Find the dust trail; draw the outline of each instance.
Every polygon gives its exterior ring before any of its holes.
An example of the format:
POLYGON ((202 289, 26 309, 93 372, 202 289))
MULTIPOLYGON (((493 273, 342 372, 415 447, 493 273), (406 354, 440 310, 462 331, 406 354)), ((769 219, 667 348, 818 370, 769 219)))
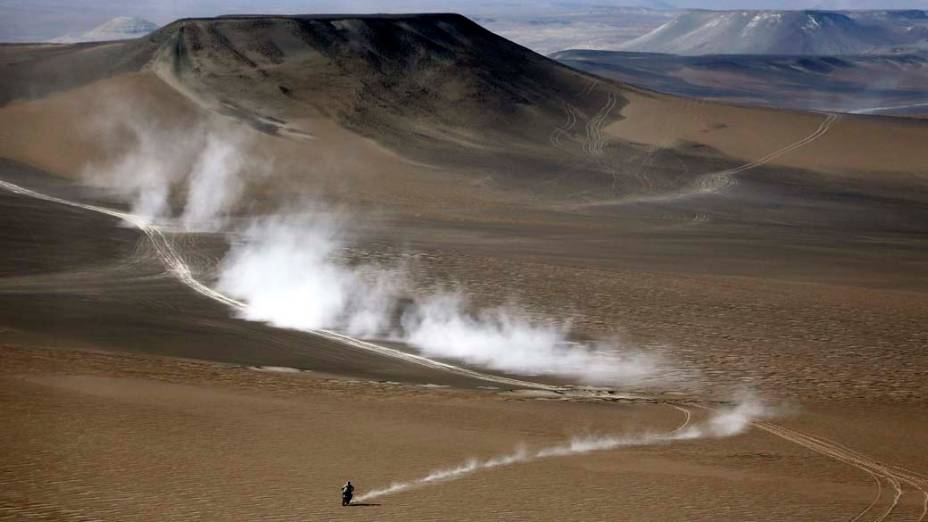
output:
POLYGON ((383 488, 373 490, 357 497, 357 501, 365 501, 431 485, 458 479, 480 471, 532 462, 545 459, 578 455, 621 448, 663 444, 709 437, 716 438, 730 437, 742 433, 757 419, 772 416, 771 409, 754 400, 748 400, 728 409, 719 411, 707 421, 691 427, 689 410, 674 406, 685 414, 684 422, 672 431, 664 433, 621 436, 614 435, 577 437, 564 444, 530 451, 521 446, 511 453, 483 460, 470 459, 454 467, 437 469, 420 478, 406 482, 397 482, 383 488))
POLYGON ((234 242, 218 266, 217 291, 246 303, 238 316, 274 326, 304 331, 335 330, 357 338, 399 340, 416 349, 419 355, 513 375, 566 377, 577 383, 605 386, 628 385, 645 386, 680 377, 668 369, 658 353, 628 347, 615 342, 572 339, 570 321, 534 317, 513 303, 491 307, 473 306, 467 292, 435 286, 426 290, 410 282, 416 277, 401 264, 391 265, 373 262, 347 262, 339 252, 348 246, 344 238, 351 236, 338 215, 320 211, 310 203, 301 203, 300 211, 255 218, 241 231, 242 242, 234 242))
POLYGON ((101 136, 100 144, 107 152, 108 160, 95 160, 82 168, 82 178, 91 185, 101 187, 121 195, 129 202, 132 214, 154 222, 172 215, 172 196, 185 195, 179 223, 189 231, 217 231, 226 223, 228 212, 238 205, 246 186, 269 174, 273 160, 254 148, 253 140, 245 133, 220 121, 204 120, 193 123, 169 123, 163 120, 160 113, 141 100, 123 99, 119 96, 110 96, 114 99, 100 108, 89 121, 87 132, 101 136))
POLYGON ((928 106, 928 103, 915 103, 913 104, 890 106, 876 107, 857 109, 850 111, 850 114, 870 114, 879 113, 885 111, 903 109, 924 107, 928 106))
MULTIPOLYGON (((136 227, 145 234, 152 243, 157 255, 168 271, 182 283, 199 294, 229 307, 240 310, 246 307, 245 303, 211 288, 197 279, 189 266, 175 249, 168 238, 157 225, 153 224, 145 217, 96 205, 81 203, 45 194, 5 181, 0 180, 0 188, 13 193, 37 199, 99 213, 119 219, 136 227)), ((430 359, 426 357, 379 345, 325 329, 313 329, 306 332, 348 346, 437 370, 475 379, 518 388, 526 388, 553 391, 562 391, 564 387, 550 385, 478 372, 473 370, 430 359)))
MULTIPOLYGON (((894 500, 886 511, 879 515, 879 521, 887 518, 894 510, 902 493, 902 483, 906 483, 922 493, 924 500, 918 522, 928 518, 928 477, 902 467, 883 464, 836 442, 766 422, 753 422, 754 426, 781 438, 864 471, 876 480, 878 491, 874 501, 857 514, 853 520, 858 520, 873 509, 882 495, 881 479, 889 483, 895 490, 894 500)), ((412 482, 398 484, 360 496, 358 500, 373 498, 460 477, 481 470, 551 457, 585 453, 646 444, 666 443, 699 436, 696 427, 685 429, 685 424, 668 434, 650 436, 577 440, 567 445, 544 449, 531 453, 521 450, 505 456, 482 461, 472 460, 455 468, 439 470, 412 482)), ((241 309, 245 304, 212 289, 195 278, 192 271, 162 231, 143 217, 104 207, 67 200, 28 189, 12 183, 0 180, 0 188, 16 194, 107 215, 124 221, 140 229, 152 242, 158 256, 169 272, 181 282, 199 294, 229 307, 241 309)), ((560 387, 483 373, 382 346, 327 330, 315 330, 310 333, 350 346, 426 367, 493 383, 516 387, 556 391, 565 390, 560 387)), ((724 412, 710 421, 716 436, 729 436, 741 431, 751 422, 742 412, 724 412)))

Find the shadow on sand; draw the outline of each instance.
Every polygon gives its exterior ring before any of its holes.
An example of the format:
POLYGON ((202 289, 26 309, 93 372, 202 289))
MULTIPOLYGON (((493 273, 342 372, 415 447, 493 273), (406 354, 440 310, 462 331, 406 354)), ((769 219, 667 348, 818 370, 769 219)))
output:
POLYGON ((351 503, 346 507, 364 507, 381 506, 381 504, 379 503, 351 503))

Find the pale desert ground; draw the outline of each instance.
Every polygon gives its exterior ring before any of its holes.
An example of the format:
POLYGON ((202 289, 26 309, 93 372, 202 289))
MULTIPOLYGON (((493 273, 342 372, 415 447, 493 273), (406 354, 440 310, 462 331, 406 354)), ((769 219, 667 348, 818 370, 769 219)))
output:
MULTIPOLYGON (((928 126, 923 121, 783 112, 688 101, 633 89, 559 66, 449 16, 378 19, 232 19, 180 21, 145 41, 100 46, 0 46, 5 75, 0 120, 0 181, 61 200, 1 190, 0 364, 0 518, 54 520, 925 520, 927 496, 928 270, 928 126), (591 391, 562 376, 539 377, 443 360, 480 374, 447 371, 364 350, 320 335, 243 320, 227 305, 198 292, 164 265, 164 244, 183 257, 197 280, 211 285, 231 241, 225 233, 166 230, 158 237, 86 206, 127 212, 126 200, 87 178, 135 146, 125 133, 105 134, 99 121, 129 114, 184 133, 195 121, 240 133, 245 155, 274 163, 269 173, 249 181, 230 219, 233 223, 311 197, 348 210, 346 261, 407 266, 413 293, 451 282, 467 289, 475 308, 515 302, 532 318, 569 321, 577 337, 604 339, 661 358, 660 371, 647 380, 591 391), (639 443, 586 453, 521 460, 340 507, 337 488, 350 477, 361 494, 464 464, 609 436, 639 443), (769 413, 737 435, 674 439, 750 394, 764 401, 769 413), (400 46, 380 33, 393 30, 412 33, 400 46)), ((184 188, 171 195, 174 207, 183 202, 184 188)))

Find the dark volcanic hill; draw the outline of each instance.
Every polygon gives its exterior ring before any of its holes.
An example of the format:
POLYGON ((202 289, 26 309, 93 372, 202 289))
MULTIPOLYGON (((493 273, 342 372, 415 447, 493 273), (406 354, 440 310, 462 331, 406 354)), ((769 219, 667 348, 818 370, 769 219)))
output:
MULTIPOLYGON (((127 95, 145 95, 157 114, 178 114, 188 118, 197 111, 230 117, 260 131, 261 151, 275 160, 275 174, 285 179, 268 188, 287 195, 313 177, 342 196, 389 206, 471 209, 492 201, 563 205, 605 201, 667 215, 663 201, 693 202, 731 186, 730 170, 747 179, 773 167, 810 181, 799 170, 822 172, 821 185, 850 172, 907 172, 923 164, 910 144, 922 141, 925 127, 915 123, 892 125, 860 119, 833 121, 818 114, 800 114, 700 103, 643 90, 571 68, 500 37, 459 14, 412 15, 237 16, 178 20, 141 39, 69 46, 29 45, 0 46, 0 62, 5 66, 0 92, 8 122, 21 118, 40 123, 29 134, 18 130, 4 146, 13 160, 77 176, 84 161, 109 154, 85 132, 67 131, 66 118, 78 124, 105 110, 104 85, 127 95), (82 151, 83 157, 48 154, 49 147, 57 151, 82 151)), ((737 215, 759 216, 728 197, 737 215)))
POLYGON ((403 16, 366 16, 229 17, 183 20, 167 26, 152 38, 159 46, 158 64, 205 101, 281 119, 324 115, 336 119, 351 128, 398 146, 421 140, 492 146, 502 139, 546 142, 551 127, 563 119, 563 104, 570 104, 594 114, 602 103, 582 95, 594 78, 560 65, 496 35, 460 15, 430 14, 403 16))
MULTIPOLYGON (((176 21, 143 38, 122 42, 65 46, 3 46, 8 73, 0 90, 0 101, 35 98, 124 74, 154 72, 159 78, 203 108, 238 118, 267 134, 310 138, 326 120, 421 163, 466 168, 476 179, 526 187, 564 197, 560 183, 571 183, 570 193, 597 193, 606 188, 642 189, 638 175, 618 176, 614 165, 637 158, 641 153, 621 154, 622 143, 604 151, 584 142, 602 137, 594 132, 617 118, 626 101, 622 86, 565 66, 496 35, 461 15, 450 14, 420 14, 416 15, 380 15, 230 16, 176 21), (577 137, 559 148, 552 145, 552 137, 569 116, 577 137), (565 147, 580 154, 583 161, 562 162, 565 147), (558 179, 557 183, 536 184, 539 180, 558 179), (616 158, 607 166, 600 156, 616 158), (596 149, 594 157, 583 151, 596 149)), ((671 186, 685 169, 675 166, 663 173, 671 186)), ((678 166, 681 162, 668 158, 657 162, 678 166)))
MULTIPOLYGON (((496 35, 463 16, 452 14, 422 14, 414 15, 376 15, 236 16, 178 20, 143 38, 124 42, 67 46, 5 46, 9 73, 0 92, 0 101, 36 97, 121 74, 150 70, 203 107, 243 119, 266 133, 294 132, 285 122, 324 118, 420 161, 468 165, 476 172, 483 172, 502 161, 512 162, 508 178, 554 172, 545 157, 559 154, 549 143, 551 132, 563 122, 567 105, 574 108, 581 121, 593 118, 608 101, 615 111, 603 123, 616 116, 624 103, 619 86, 565 66, 496 35)), ((613 176, 603 173, 600 177, 612 184, 613 176)), ((599 185, 594 174, 589 182, 599 185)))

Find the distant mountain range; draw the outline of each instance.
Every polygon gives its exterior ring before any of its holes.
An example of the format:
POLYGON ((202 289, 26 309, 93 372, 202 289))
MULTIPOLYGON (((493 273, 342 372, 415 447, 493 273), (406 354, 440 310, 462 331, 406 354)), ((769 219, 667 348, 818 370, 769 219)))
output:
POLYGON ((829 56, 706 55, 698 56, 582 50, 571 50, 551 54, 552 58, 572 67, 615 80, 670 94, 782 108, 875 114, 914 115, 928 115, 928 53, 885 55, 829 56))
POLYGON ((896 11, 714 11, 694 10, 683 13, 649 33, 619 45, 612 50, 679 54, 684 55, 731 54, 799 55, 840 55, 883 54, 928 48, 928 12, 920 10, 896 11))
POLYGON ((84 33, 66 35, 52 40, 56 43, 71 43, 101 41, 123 40, 137 38, 148 34, 158 29, 158 25, 145 19, 134 17, 116 17, 84 33))
POLYGON ((489 15, 473 16, 474 20, 491 31, 542 54, 547 54, 566 49, 582 48, 587 49, 615 49, 623 43, 649 32, 673 18, 675 12, 638 7, 617 7, 599 6, 585 10, 568 8, 546 13, 511 14, 504 16, 489 15))

